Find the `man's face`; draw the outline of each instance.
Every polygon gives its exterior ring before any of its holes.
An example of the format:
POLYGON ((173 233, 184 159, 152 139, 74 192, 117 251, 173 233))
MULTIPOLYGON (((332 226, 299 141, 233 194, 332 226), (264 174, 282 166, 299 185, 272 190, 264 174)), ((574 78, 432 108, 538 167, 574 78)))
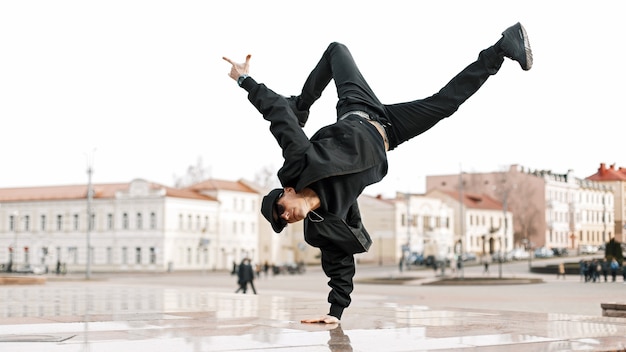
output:
POLYGON ((303 220, 307 214, 307 210, 302 207, 306 204, 303 198, 290 187, 286 187, 282 195, 276 200, 275 209, 276 215, 284 220, 288 223, 294 223, 303 220))

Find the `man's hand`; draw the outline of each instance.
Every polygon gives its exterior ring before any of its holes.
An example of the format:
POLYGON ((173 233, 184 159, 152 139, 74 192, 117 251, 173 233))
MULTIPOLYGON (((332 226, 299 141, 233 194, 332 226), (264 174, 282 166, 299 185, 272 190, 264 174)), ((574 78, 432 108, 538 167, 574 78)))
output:
POLYGON ((333 316, 328 315, 324 315, 319 317, 314 318, 306 319, 301 320, 301 323, 318 323, 333 324, 337 324, 340 322, 339 319, 333 316))
POLYGON ((230 59, 226 57, 223 57, 223 59, 232 65, 229 75, 232 79, 236 81, 239 77, 245 74, 249 74, 249 64, 251 57, 250 53, 246 57, 246 58, 244 63, 236 63, 230 59))

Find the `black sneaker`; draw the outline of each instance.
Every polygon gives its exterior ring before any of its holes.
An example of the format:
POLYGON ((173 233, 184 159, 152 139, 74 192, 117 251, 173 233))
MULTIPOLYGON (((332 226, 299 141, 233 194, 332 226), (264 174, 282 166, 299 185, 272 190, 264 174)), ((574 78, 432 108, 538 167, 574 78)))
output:
POLYGON ((299 110, 297 107, 297 102, 299 98, 298 96, 291 96, 286 98, 288 102, 290 107, 296 116, 299 122, 300 127, 304 127, 308 119, 309 115, 309 111, 307 110, 299 110))
POLYGON ((531 50, 527 34, 523 26, 518 21, 518 23, 508 28, 502 33, 502 37, 500 41, 500 48, 504 53, 505 56, 513 60, 518 62, 523 70, 530 70, 532 66, 533 62, 532 50, 531 50))

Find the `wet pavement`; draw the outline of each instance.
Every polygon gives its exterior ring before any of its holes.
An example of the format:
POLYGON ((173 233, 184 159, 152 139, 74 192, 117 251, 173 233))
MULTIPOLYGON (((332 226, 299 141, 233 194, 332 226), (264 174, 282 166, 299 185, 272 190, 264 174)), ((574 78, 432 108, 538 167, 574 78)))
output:
MULTIPOLYGON (((423 271, 402 274, 405 279, 399 284, 374 285, 357 282, 352 305, 346 310, 340 325, 300 324, 300 319, 327 312, 325 277, 315 268, 303 275, 269 277, 256 280, 258 294, 234 294, 235 279, 227 273, 216 272, 149 275, 97 276, 87 281, 79 277, 49 277, 44 285, 0 285, 0 351, 102 351, 111 352, 134 351, 458 351, 626 351, 626 319, 602 317, 599 301, 624 298, 626 287, 622 282, 586 284, 573 277, 560 281, 544 275, 545 283, 524 285, 491 285, 460 287, 426 286, 422 283, 435 281, 432 273, 423 271), (534 304, 538 297, 545 297, 542 304, 534 304), (570 305, 558 305, 559 301, 568 301, 570 305), (589 310, 597 304, 597 313, 589 310)), ((362 276, 390 276, 393 268, 362 270, 362 276)))

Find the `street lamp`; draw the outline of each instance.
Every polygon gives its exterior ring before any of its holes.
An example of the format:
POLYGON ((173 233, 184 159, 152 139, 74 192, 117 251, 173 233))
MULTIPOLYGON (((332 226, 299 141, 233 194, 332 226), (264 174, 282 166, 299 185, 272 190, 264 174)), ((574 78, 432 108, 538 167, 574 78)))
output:
POLYGON ((13 225, 14 239, 12 247, 10 250, 10 258, 8 271, 10 272, 15 271, 13 267, 16 267, 17 257, 18 244, 17 240, 18 238, 19 216, 19 212, 14 210, 13 215, 13 225))
POLYGON ((92 208, 93 190, 92 185, 93 163, 93 152, 91 156, 92 157, 88 157, 87 164, 88 184, 87 193, 87 217, 86 244, 87 248, 86 257, 86 279, 90 279, 91 273, 91 250, 90 239, 92 223, 92 208))

